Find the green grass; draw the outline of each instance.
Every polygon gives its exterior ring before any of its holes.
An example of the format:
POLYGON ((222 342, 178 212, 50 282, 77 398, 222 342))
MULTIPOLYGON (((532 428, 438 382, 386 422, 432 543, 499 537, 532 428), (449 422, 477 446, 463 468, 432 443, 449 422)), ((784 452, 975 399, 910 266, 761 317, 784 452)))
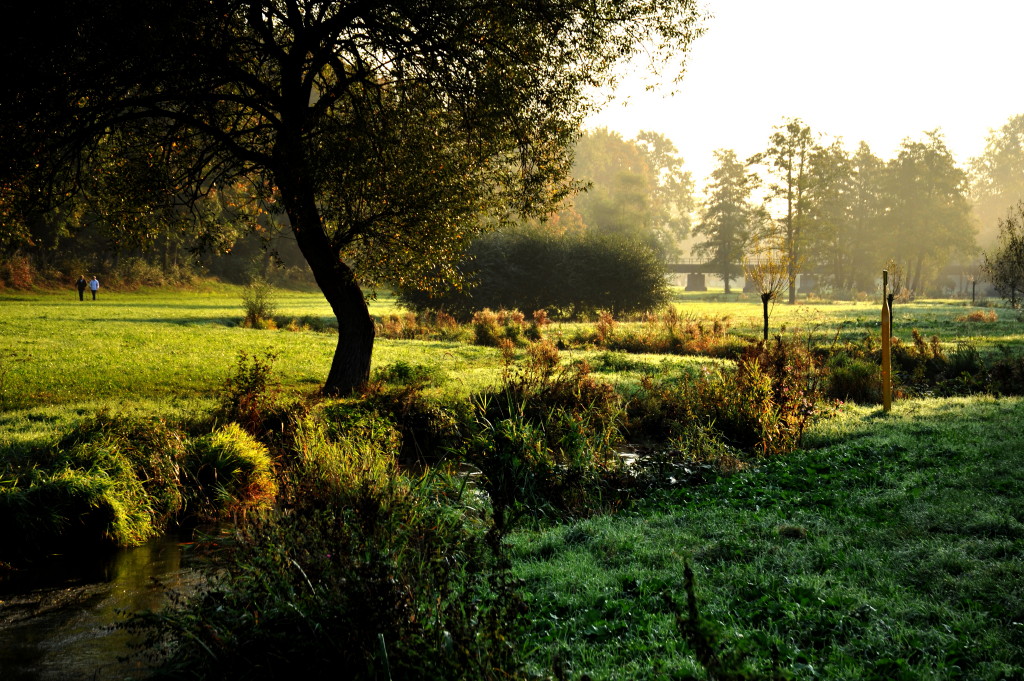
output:
POLYGON ((1024 428, 1024 400, 977 398, 913 401, 897 405, 892 415, 884 418, 875 409, 853 408, 813 429, 808 450, 702 487, 679 489, 628 512, 514 536, 516 573, 525 580, 531 611, 530 641, 535 669, 549 668, 554 657, 569 665, 573 679, 584 673, 595 679, 685 678, 697 668, 663 599, 665 593, 683 604, 683 561, 693 564, 704 616, 724 628, 723 646, 746 648, 764 671, 774 645, 783 665, 799 678, 860 679, 876 678, 1006 679, 1024 676, 1024 428))
MULTIPOLYGON (((703 614, 723 628, 722 647, 747 650, 763 672, 774 647, 782 665, 798 678, 1024 678, 1024 445, 1024 400, 975 397, 898 402, 893 414, 883 418, 876 409, 845 407, 839 416, 817 424, 808 436, 809 449, 700 487, 674 488, 616 515, 517 533, 511 538, 516 572, 524 580, 530 620, 525 649, 530 666, 541 675, 564 667, 568 678, 704 678, 664 596, 684 603, 683 562, 693 564, 703 614)), ((106 408, 117 414, 184 420, 210 411, 240 352, 277 354, 274 375, 290 397, 315 393, 326 376, 337 338, 328 332, 245 329, 238 325, 243 316, 240 288, 221 285, 197 292, 101 292, 99 301, 80 303, 73 294, 0 295, 0 452, 11 458, 106 408)), ((463 397, 497 383, 502 367, 499 351, 457 342, 377 340, 373 367, 430 367, 432 396, 463 397)), ((958 302, 924 300, 896 307, 897 334, 908 338, 911 327, 951 345, 971 341, 984 352, 1024 343, 1017 312, 997 308, 998 322, 956 322, 973 309, 958 302)), ((879 305, 872 303, 776 305, 771 327, 825 342, 836 336, 853 342, 878 331, 879 305)), ((597 377, 629 391, 642 378, 713 360, 573 349, 562 352, 563 362, 589 361, 597 377)), ((685 318, 731 317, 731 333, 753 337, 760 333, 760 305, 754 298, 676 292, 674 301, 685 318)), ((278 292, 277 319, 334 319, 319 293, 278 292)), ((569 340, 594 324, 552 324, 545 335, 569 340)), ((370 304, 376 316, 396 312, 394 299, 383 294, 370 304)))
MULTIPOLYGON (((302 393, 315 391, 325 379, 338 338, 332 333, 305 331, 265 331, 241 328, 240 289, 222 287, 212 292, 165 292, 107 293, 95 301, 78 302, 72 295, 38 294, 0 297, 4 313, 0 321, 0 408, 31 408, 58 405, 110 404, 123 409, 147 400, 171 405, 180 400, 211 400, 234 368, 239 350, 250 354, 277 353, 276 372, 286 390, 302 393)), ((402 359, 414 363, 443 362, 471 388, 484 378, 480 375, 498 366, 498 351, 452 343, 378 340, 375 347, 374 365, 382 365, 402 359)), ((329 306, 319 293, 279 292, 277 318, 313 317, 333 322, 329 306)), ((393 300, 381 297, 371 303, 371 312, 381 314, 393 309, 393 300)))

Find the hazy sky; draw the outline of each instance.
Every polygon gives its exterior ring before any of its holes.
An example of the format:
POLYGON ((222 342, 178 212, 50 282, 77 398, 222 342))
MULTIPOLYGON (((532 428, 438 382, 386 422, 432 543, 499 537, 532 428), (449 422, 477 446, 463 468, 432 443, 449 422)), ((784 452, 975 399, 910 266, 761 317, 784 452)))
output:
POLYGON ((711 14, 706 33, 693 44, 685 78, 674 97, 645 93, 626 82, 619 92, 630 99, 613 103, 590 121, 590 127, 605 126, 632 138, 640 129, 664 133, 675 143, 700 188, 714 165, 713 150, 732 147, 742 159, 764 148, 773 128, 788 116, 800 118, 815 131, 841 138, 851 150, 863 139, 877 156, 891 158, 904 137, 921 138, 923 131, 939 128, 961 164, 982 152, 989 129, 1001 127, 1012 115, 1024 113, 1024 0, 715 0, 704 0, 711 14))

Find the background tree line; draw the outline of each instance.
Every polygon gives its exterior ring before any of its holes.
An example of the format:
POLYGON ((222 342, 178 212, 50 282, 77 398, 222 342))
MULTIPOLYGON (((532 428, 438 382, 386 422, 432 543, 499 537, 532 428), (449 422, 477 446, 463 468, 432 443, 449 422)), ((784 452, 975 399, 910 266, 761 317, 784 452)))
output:
MULTIPOLYGON (((642 245, 663 262, 688 255, 710 259, 729 292, 742 273, 741 263, 753 253, 776 252, 788 268, 790 301, 794 299, 796 272, 813 272, 821 289, 843 297, 875 289, 879 268, 891 258, 902 267, 907 290, 942 292, 939 274, 944 267, 960 265, 966 274, 984 276, 977 266, 981 251, 994 247, 1000 222, 1024 195, 1024 116, 1019 114, 989 136, 985 152, 961 169, 937 130, 903 141, 894 159, 881 159, 863 141, 852 151, 839 139, 816 133, 798 119, 786 120, 771 134, 765 150, 743 161, 730 149, 716 151, 717 164, 698 200, 694 180, 669 138, 646 130, 632 140, 606 129, 581 132, 575 144, 572 171, 580 189, 545 218, 532 218, 506 229, 547 234, 535 247, 554 247, 550 237, 571 236, 578 248, 583 234, 642 245)), ((59 207, 6 223, 0 239, 5 258, 24 257, 46 278, 69 278, 82 271, 114 271, 175 281, 200 272, 239 282, 255 274, 311 284, 313 279, 278 208, 263 188, 241 182, 207 187, 201 196, 174 194, 164 159, 136 150, 115 136, 105 139, 91 159, 81 193, 59 207)), ((403 282, 410 301, 423 299, 423 281, 411 279, 403 282)), ((506 270, 487 257, 494 278, 506 270)), ((549 306, 571 308, 551 299, 549 306)), ((469 250, 461 266, 468 267, 469 250)), ((641 261, 651 263, 646 250, 641 261)))
POLYGON ((903 270, 905 287, 910 291, 943 293, 942 268, 959 265, 968 276, 978 273, 979 251, 993 246, 999 222, 1024 193, 1024 116, 1017 116, 990 135, 986 151, 965 169, 958 166, 939 131, 925 132, 921 139, 905 138, 893 159, 880 159, 864 141, 851 152, 840 139, 816 134, 798 119, 789 119, 775 129, 765 150, 742 162, 731 150, 720 150, 695 223, 693 253, 711 258, 723 280, 734 279, 739 258, 770 245, 787 266, 789 302, 795 299, 795 276, 798 271, 814 273, 820 286, 840 297, 874 290, 880 269, 892 258, 903 270))

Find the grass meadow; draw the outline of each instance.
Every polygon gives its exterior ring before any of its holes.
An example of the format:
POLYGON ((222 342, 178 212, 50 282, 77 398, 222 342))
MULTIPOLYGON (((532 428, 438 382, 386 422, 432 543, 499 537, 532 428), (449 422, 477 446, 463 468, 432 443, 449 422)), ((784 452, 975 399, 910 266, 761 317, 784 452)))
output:
MULTIPOLYGON (((981 394, 899 400, 887 416, 874 404, 841 403, 813 422, 796 452, 771 458, 746 458, 726 471, 694 459, 668 471, 664 480, 610 512, 543 518, 519 524, 505 539, 518 596, 525 605, 515 644, 523 678, 584 679, 1024 679, 1024 399, 981 394)), ((333 317, 320 294, 278 291, 275 331, 243 328, 240 289, 214 285, 198 291, 101 292, 98 301, 79 302, 73 293, 0 294, 0 456, 48 442, 100 410, 181 419, 213 409, 242 352, 253 356, 274 353, 274 378, 287 398, 313 396, 326 374, 337 339, 328 327, 333 317)), ((432 378, 426 398, 459 401, 499 385, 505 364, 500 349, 475 345, 469 328, 445 340, 377 340, 374 357, 376 371, 395 365, 429 367, 432 378)), ((1024 326, 1017 311, 939 299, 896 304, 895 335, 906 338, 914 328, 950 351, 967 343, 985 356, 1024 349, 1024 326)), ((562 342, 562 364, 586 360, 596 378, 627 394, 648 377, 678 373, 686 365, 727 364, 730 360, 658 354, 624 355, 582 343, 595 323, 552 323, 543 335, 562 342)), ((772 308, 771 331, 815 343, 860 343, 879 332, 879 304, 819 302, 772 308)), ((683 320, 723 320, 733 337, 756 340, 760 333, 760 303, 751 296, 675 292, 674 304, 683 320)), ((371 300, 370 309, 381 321, 405 314, 386 293, 371 300)), ((642 324, 623 320, 621 330, 642 324)))

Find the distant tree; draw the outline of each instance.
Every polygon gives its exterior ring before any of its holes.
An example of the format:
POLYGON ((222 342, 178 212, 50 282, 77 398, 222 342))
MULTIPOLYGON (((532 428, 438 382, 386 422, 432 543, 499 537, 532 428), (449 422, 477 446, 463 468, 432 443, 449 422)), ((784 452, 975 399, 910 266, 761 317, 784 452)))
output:
POLYGON ((927 283, 933 280, 940 269, 956 258, 965 259, 975 254, 974 230, 970 217, 970 205, 967 198, 967 174, 959 168, 939 131, 926 132, 923 141, 904 140, 896 158, 889 162, 887 177, 887 200, 889 207, 886 219, 889 252, 899 254, 898 260, 906 263, 905 286, 913 292, 922 291, 927 283))
POLYGON ((541 0, 529 3, 482 0, 355 2, 297 0, 40 0, 6 13, 0 117, 0 190, 16 195, 3 203, 18 206, 42 193, 62 198, 81 187, 82 169, 102 141, 115 131, 161 159, 180 193, 196 195, 246 179, 280 207, 339 324, 338 344, 324 387, 326 393, 349 393, 368 379, 375 331, 359 281, 430 285, 430 276, 454 276, 451 265, 471 236, 521 215, 545 215, 566 194, 571 142, 592 104, 586 93, 608 80, 615 66, 644 50, 659 65, 680 57, 699 30, 695 0, 541 0))
POLYGON ((836 286, 853 291, 869 292, 875 288, 878 275, 878 263, 883 260, 882 252, 886 252, 885 222, 888 209, 885 191, 886 163, 873 154, 866 142, 861 142, 857 150, 850 159, 851 171, 850 222, 844 231, 845 237, 841 237, 843 256, 849 264, 846 276, 840 278, 836 286))
POLYGON ((679 242, 689 235, 696 204, 692 174, 684 168, 684 161, 671 141, 660 133, 640 130, 635 141, 643 150, 657 177, 653 195, 655 210, 654 220, 651 226, 662 246, 662 250, 669 253, 677 247, 679 242))
POLYGON ((983 270, 985 275, 999 294, 1014 308, 1019 307, 1024 291, 1024 200, 1009 211, 1006 217, 999 221, 999 231, 997 245, 991 252, 985 252, 983 270))
POLYGON ((820 276, 823 284, 830 284, 833 289, 847 289, 852 278, 853 256, 864 246, 858 243, 853 228, 853 211, 855 180, 852 159, 838 139, 831 144, 816 146, 812 152, 810 162, 805 229, 805 253, 804 260, 806 267, 820 276))
POLYGON ((758 183, 758 177, 750 172, 745 164, 738 160, 733 150, 719 150, 714 153, 719 164, 711 176, 711 181, 707 189, 708 197, 703 204, 700 221, 693 231, 699 239, 693 247, 693 253, 709 258, 717 273, 723 280, 725 293, 730 293, 730 281, 743 273, 733 268, 742 265, 746 244, 751 235, 767 218, 764 209, 752 201, 752 193, 758 183))
POLYGON ((971 195, 974 205, 974 213, 980 228, 979 242, 986 248, 995 243, 999 224, 1009 210, 1024 198, 1024 113, 1010 118, 998 131, 990 131, 983 154, 970 162, 971 195))
POLYGON ((763 340, 768 341, 770 309, 789 281, 791 268, 788 262, 786 251, 777 244, 767 240, 761 240, 751 249, 749 262, 745 266, 745 276, 748 281, 752 282, 759 293, 763 308, 763 340))
POLYGON ((601 128, 584 134, 577 143, 573 175, 586 186, 585 190, 574 197, 573 202, 587 228, 609 235, 642 241, 664 254, 672 252, 678 240, 688 235, 693 204, 693 184, 690 174, 684 170, 675 148, 668 139, 657 133, 641 132, 636 140, 625 140, 619 133, 601 128))
POLYGON ((803 262, 805 233, 808 212, 811 160, 815 147, 810 128, 797 119, 788 119, 783 125, 777 126, 769 141, 769 149, 754 156, 750 161, 765 165, 776 181, 769 185, 772 198, 782 203, 781 217, 777 218, 782 226, 784 236, 781 246, 785 251, 788 285, 788 303, 795 304, 797 271, 803 262))

